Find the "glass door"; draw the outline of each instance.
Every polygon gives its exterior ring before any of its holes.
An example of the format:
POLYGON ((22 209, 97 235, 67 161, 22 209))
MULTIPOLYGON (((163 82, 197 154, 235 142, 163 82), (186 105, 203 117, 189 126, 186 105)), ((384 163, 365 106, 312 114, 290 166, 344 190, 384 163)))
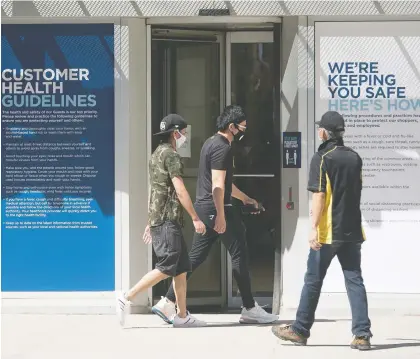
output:
MULTIPOLYGON (((212 32, 187 30, 153 29, 152 36, 152 133, 159 132, 159 125, 162 118, 169 113, 177 113, 184 117, 190 126, 187 130, 190 146, 188 150, 182 152, 185 171, 184 183, 194 203, 200 151, 206 139, 215 133, 216 125, 216 120, 224 104, 224 45, 224 37, 212 32)), ((224 305, 226 296, 226 253, 219 242, 214 245, 208 258, 194 273, 188 283, 188 291, 187 296, 189 305, 224 305)), ((191 247, 194 230, 188 214, 184 213, 188 220, 183 231, 188 247, 191 247)), ((153 296, 155 301, 165 294, 171 280, 167 280, 154 288, 153 296)), ((153 137, 152 150, 156 148, 159 142, 159 138, 153 137)))
MULTIPOLYGON (((233 144, 235 183, 239 189, 263 204, 267 211, 257 216, 242 216, 247 230, 247 243, 248 247, 251 279, 254 296, 260 305, 266 305, 271 306, 273 293, 274 279, 274 265, 276 236, 280 235, 278 227, 280 206, 280 153, 279 140, 280 134, 276 132, 276 123, 277 119, 274 103, 276 70, 274 70, 275 60, 273 41, 273 32, 233 32, 227 34, 226 49, 226 104, 238 104, 244 108, 247 118, 247 130, 243 139, 233 144)), ((242 302, 236 283, 232 278, 232 270, 230 258, 228 256, 228 274, 227 283, 228 303, 229 307, 240 307, 242 302)), ((241 204, 236 201, 237 207, 241 204)))

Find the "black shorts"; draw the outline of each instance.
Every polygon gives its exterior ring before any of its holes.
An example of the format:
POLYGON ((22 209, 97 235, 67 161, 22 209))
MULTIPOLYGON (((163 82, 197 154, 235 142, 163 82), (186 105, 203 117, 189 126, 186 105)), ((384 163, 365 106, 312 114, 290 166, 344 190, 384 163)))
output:
POLYGON ((156 269, 169 276, 174 277, 187 272, 191 272, 191 265, 186 244, 182 232, 181 227, 177 223, 170 221, 166 221, 165 223, 159 226, 153 227, 150 228, 152 239, 153 248, 157 258, 156 269))

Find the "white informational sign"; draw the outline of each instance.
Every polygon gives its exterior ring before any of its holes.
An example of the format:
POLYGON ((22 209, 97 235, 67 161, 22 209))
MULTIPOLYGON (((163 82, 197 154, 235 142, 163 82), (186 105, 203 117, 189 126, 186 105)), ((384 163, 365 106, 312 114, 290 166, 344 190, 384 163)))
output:
MULTIPOLYGON (((315 24, 315 52, 316 56, 315 73, 316 84, 315 95, 315 116, 318 121, 325 111, 334 110, 344 115, 346 122, 345 144, 357 151, 364 160, 362 205, 363 225, 367 239, 362 251, 362 269, 368 292, 389 293, 420 293, 420 75, 420 21, 382 22, 323 22, 315 24)), ((323 292, 345 292, 344 280, 338 261, 334 261, 327 275, 323 292)))
POLYGON ((186 158, 191 158, 191 125, 188 125, 186 130, 186 134, 185 135, 187 139, 183 145, 183 146, 176 150, 181 157, 186 158))

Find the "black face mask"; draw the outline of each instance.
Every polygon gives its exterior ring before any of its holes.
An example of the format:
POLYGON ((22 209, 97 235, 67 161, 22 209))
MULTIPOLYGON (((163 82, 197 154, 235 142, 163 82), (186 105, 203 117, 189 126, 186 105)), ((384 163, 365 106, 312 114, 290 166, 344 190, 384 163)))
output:
POLYGON ((234 125, 238 132, 235 134, 233 134, 232 130, 231 132, 233 136, 235 141, 239 141, 242 140, 245 134, 245 132, 240 129, 238 125, 234 124, 234 125))

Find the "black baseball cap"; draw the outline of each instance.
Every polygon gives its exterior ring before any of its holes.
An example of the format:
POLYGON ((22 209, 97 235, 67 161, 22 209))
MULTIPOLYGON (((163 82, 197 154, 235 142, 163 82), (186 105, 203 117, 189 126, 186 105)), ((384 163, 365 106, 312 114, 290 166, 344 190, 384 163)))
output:
POLYGON ((328 111, 322 116, 320 121, 315 122, 319 127, 332 132, 344 131, 345 129, 345 122, 343 116, 337 112, 333 111, 328 111))
POLYGON ((180 115, 176 114, 169 114, 163 118, 160 124, 160 132, 153 134, 156 135, 160 135, 167 134, 176 130, 181 130, 187 127, 187 123, 186 122, 180 115))

